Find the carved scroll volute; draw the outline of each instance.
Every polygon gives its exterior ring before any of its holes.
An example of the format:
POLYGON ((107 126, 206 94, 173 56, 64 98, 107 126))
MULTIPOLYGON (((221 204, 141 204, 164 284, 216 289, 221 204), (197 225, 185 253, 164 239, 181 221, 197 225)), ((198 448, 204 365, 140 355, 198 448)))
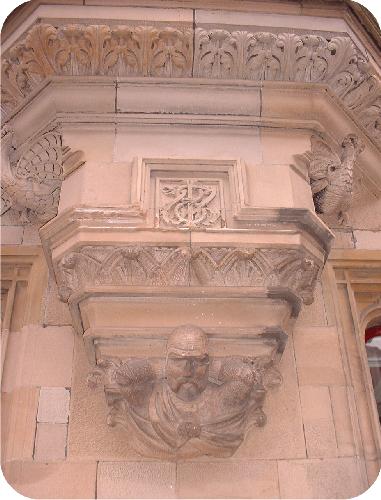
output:
POLYGON ((2 190, 2 202, 1 215, 12 209, 19 213, 22 222, 29 223, 43 224, 56 215, 57 211, 61 185, 63 177, 84 163, 82 159, 83 153, 79 151, 71 152, 69 147, 63 145, 61 134, 56 128, 43 133, 33 140, 18 148, 14 146, 6 148, 9 160, 5 162, 1 178, 2 190))
POLYGON ((104 388, 109 409, 108 425, 121 425, 128 433, 128 439, 142 456, 177 458, 185 458, 207 455, 219 457, 230 457, 243 441, 246 433, 252 425, 263 426, 267 422, 263 407, 267 390, 281 383, 281 376, 274 365, 276 348, 270 356, 248 357, 233 356, 220 358, 209 357, 208 336, 199 328, 192 325, 184 325, 175 329, 168 339, 165 359, 136 359, 124 360, 108 359, 98 363, 98 368, 88 376, 88 383, 92 388, 101 383, 104 388))

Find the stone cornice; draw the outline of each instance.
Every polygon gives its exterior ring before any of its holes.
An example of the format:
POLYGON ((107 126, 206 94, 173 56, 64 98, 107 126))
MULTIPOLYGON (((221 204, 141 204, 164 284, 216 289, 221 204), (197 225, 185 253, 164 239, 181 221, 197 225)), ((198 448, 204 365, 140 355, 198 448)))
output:
POLYGON ((68 25, 57 28, 46 24, 39 24, 30 29, 25 39, 12 48, 3 58, 3 109, 9 116, 21 105, 48 79, 54 76, 84 76, 129 77, 194 78, 231 80, 272 81, 319 83, 327 85, 363 127, 377 145, 381 146, 380 118, 381 86, 367 62, 348 37, 337 36, 329 40, 319 35, 301 35, 294 33, 251 32, 246 30, 211 29, 163 26, 145 26, 68 25))

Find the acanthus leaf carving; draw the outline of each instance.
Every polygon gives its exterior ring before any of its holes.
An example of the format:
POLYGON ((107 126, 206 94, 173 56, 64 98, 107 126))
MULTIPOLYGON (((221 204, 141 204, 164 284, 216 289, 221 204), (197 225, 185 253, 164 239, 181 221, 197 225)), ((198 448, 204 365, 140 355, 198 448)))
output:
POLYGON ((107 423, 111 426, 120 425, 127 431, 132 444, 138 453, 144 456, 158 456, 172 458, 187 458, 205 455, 220 457, 230 457, 242 443, 247 432, 253 425, 264 426, 267 418, 263 410, 267 390, 281 384, 282 378, 275 365, 276 347, 267 355, 248 357, 237 356, 223 357, 210 357, 207 337, 204 331, 194 325, 183 325, 174 329, 168 339, 165 359, 149 358, 114 359, 110 358, 98 361, 97 369, 88 375, 88 385, 92 388, 102 384, 109 408, 107 423))
POLYGON ((56 129, 45 132, 18 148, 12 146, 9 150, 9 161, 5 162, 1 178, 2 190, 2 202, 1 215, 11 209, 20 213, 21 221, 25 223, 31 222, 41 224, 46 222, 56 215, 61 185, 65 170, 72 171, 83 163, 81 151, 72 152, 69 147, 63 145, 61 133, 56 129))
POLYGON ((349 37, 336 36, 329 39, 317 34, 300 35, 295 33, 252 32, 243 30, 231 31, 216 28, 211 30, 184 28, 121 25, 117 26, 73 24, 57 27, 42 23, 32 27, 24 40, 12 48, 2 60, 2 105, 5 113, 9 113, 29 95, 43 80, 51 75, 92 75, 163 77, 199 77, 203 78, 265 80, 326 83, 348 108, 352 110, 371 137, 381 145, 381 112, 379 103, 381 87, 368 62, 358 51, 349 37), (193 59, 193 41, 196 49, 193 59))
POLYGON ((56 276, 61 298, 66 301, 76 291, 84 288, 110 285, 171 287, 175 286, 188 287, 197 286, 208 287, 212 286, 227 287, 287 288, 307 304, 312 303, 314 288, 320 272, 321 264, 301 250, 287 249, 214 247, 180 247, 128 246, 113 247, 109 246, 85 246, 64 256, 56 265, 56 276))

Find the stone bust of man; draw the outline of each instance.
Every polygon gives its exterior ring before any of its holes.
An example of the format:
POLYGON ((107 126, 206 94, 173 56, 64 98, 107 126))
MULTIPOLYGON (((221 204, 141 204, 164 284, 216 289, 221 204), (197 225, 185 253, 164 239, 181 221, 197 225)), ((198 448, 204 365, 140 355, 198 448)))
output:
POLYGON ((110 408, 109 421, 111 425, 120 424, 129 430, 129 438, 138 452, 145 456, 172 458, 187 458, 203 455, 223 457, 231 456, 241 443, 250 424, 264 425, 266 418, 262 410, 266 389, 263 383, 263 375, 269 367, 275 374, 272 386, 279 382, 279 375, 271 366, 271 360, 256 358, 227 357, 209 359, 207 336, 199 327, 191 325, 182 325, 174 330, 168 338, 164 366, 160 368, 154 360, 144 359, 133 359, 121 362, 108 361, 104 363, 106 374, 105 390, 110 408))

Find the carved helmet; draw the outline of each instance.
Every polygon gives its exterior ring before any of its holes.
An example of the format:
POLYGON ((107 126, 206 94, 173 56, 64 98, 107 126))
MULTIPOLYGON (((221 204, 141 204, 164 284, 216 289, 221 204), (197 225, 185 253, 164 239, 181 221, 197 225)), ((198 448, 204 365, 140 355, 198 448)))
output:
POLYGON ((186 357, 203 357, 208 353, 207 346, 207 337, 203 330, 196 326, 192 325, 181 325, 173 330, 167 341, 167 355, 173 354, 177 356, 186 357))

